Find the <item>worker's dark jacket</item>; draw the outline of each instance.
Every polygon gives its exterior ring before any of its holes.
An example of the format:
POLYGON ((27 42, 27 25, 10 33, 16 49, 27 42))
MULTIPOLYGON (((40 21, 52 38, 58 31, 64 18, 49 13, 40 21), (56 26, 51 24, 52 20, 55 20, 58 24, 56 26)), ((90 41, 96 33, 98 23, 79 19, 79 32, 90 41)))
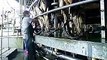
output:
POLYGON ((32 25, 30 24, 27 29, 28 29, 28 40, 26 42, 27 47, 26 45, 26 47, 28 51, 28 59, 26 60, 35 60, 37 58, 35 56, 36 52, 35 54, 34 42, 33 43, 34 39, 33 33, 34 31, 32 25))

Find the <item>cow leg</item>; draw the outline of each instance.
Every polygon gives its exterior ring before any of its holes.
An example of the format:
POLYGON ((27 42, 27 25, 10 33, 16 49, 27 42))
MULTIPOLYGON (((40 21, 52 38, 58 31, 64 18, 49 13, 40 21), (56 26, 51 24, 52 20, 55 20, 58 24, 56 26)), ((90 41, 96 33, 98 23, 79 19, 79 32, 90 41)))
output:
POLYGON ((39 17, 39 21, 38 19, 41 29, 41 33, 43 36, 44 32, 44 26, 43 17, 39 17))

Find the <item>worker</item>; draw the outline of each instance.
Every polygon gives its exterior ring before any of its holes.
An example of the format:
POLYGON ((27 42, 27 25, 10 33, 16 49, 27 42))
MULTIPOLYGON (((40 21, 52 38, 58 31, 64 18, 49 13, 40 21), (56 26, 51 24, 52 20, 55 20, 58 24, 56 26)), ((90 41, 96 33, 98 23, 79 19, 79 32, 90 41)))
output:
POLYGON ((24 53, 24 60, 35 60, 36 59, 34 55, 34 50, 32 45, 34 45, 32 43, 34 39, 32 38, 34 38, 33 35, 33 30, 32 23, 31 25, 32 19, 30 17, 30 12, 28 11, 24 11, 23 13, 22 26, 21 30, 22 30, 23 41, 24 53))

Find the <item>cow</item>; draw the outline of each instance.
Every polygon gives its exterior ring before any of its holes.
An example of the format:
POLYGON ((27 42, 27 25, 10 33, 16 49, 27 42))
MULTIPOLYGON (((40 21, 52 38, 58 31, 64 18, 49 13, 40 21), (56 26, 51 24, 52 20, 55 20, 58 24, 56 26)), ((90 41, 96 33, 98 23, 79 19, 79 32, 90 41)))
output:
MULTIPOLYGON (((54 28, 55 28, 55 30, 59 29, 63 29, 62 30, 64 33, 61 34, 63 35, 66 31, 67 35, 74 37, 83 36, 84 33, 87 32, 86 25, 85 23, 92 23, 93 21, 93 25, 95 21, 96 24, 96 21, 92 19, 94 18, 90 15, 92 18, 88 18, 90 13, 87 12, 87 14, 85 11, 81 10, 83 8, 88 11, 89 8, 89 10, 91 9, 96 9, 98 10, 99 5, 97 4, 88 4, 86 5, 81 5, 79 6, 66 8, 58 11, 56 11, 53 13, 46 14, 38 17, 37 18, 38 21, 42 31, 47 32, 51 29, 54 28), (56 18, 58 22, 57 25, 56 29, 54 26, 55 23, 53 23, 56 18), (86 15, 87 17, 87 22, 86 19, 86 15), (92 21, 90 21, 91 19, 92 21), (94 7, 91 7, 92 6, 94 7)), ((67 5, 80 1, 83 1, 81 0, 54 0, 56 1, 50 0, 39 0, 39 3, 35 8, 36 15, 38 15, 48 11, 55 8, 53 7, 55 6, 50 5, 54 2, 58 2, 58 5, 56 5, 58 8, 59 6, 59 8, 64 6, 67 5)), ((99 13, 96 15, 95 16, 99 15, 99 13)), ((92 13, 93 10, 90 12, 92 13)), ((93 28, 92 25, 91 27, 93 28)), ((99 23, 99 20, 98 21, 99 23)), ((90 28, 89 29, 90 31, 90 28)))
MULTIPOLYGON (((41 28, 41 30, 46 32, 49 31, 49 23, 48 14, 45 15, 37 17, 38 20, 41 28)), ((43 13, 43 12, 47 12, 48 11, 48 7, 47 7, 45 2, 47 1, 43 0, 40 0, 39 3, 35 8, 36 15, 39 15, 43 13)))
MULTIPOLYGON (((83 29, 83 20, 80 12, 75 11, 75 9, 73 12, 72 8, 68 7, 70 8, 68 8, 61 10, 61 12, 63 19, 62 19, 65 26, 66 24, 65 30, 69 32, 67 32, 68 35, 73 37, 81 35, 81 33, 83 29)), ((78 0, 59 0, 59 7, 60 7, 74 3, 80 1, 78 0)), ((79 10, 78 9, 78 11, 79 11, 79 10)), ((63 29, 63 31, 64 31, 64 30, 63 29)))

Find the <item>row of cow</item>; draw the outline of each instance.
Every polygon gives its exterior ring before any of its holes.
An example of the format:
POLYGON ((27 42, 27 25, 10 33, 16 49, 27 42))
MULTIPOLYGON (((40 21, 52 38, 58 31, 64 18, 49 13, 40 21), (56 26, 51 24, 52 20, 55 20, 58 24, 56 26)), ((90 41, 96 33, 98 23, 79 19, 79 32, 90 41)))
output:
MULTIPOLYGON (((80 38, 85 35, 87 34, 85 33, 90 33, 88 32, 94 33, 98 30, 95 30, 99 27, 100 23, 100 17, 99 6, 99 2, 93 2, 95 3, 81 5, 79 6, 71 7, 64 9, 51 13, 40 16, 35 18, 34 20, 36 24, 37 28, 36 26, 36 31, 40 33, 39 34, 51 36, 54 36, 55 31, 56 33, 57 34, 61 35, 56 37, 61 37, 76 38, 80 38)), ((38 15, 39 15, 50 10, 57 8, 63 7, 63 6, 71 4, 82 1, 83 0, 38 0, 38 2, 34 8, 33 9, 34 13, 35 11, 35 16, 38 15)), ((98 33, 100 33, 99 31, 98 33)))

